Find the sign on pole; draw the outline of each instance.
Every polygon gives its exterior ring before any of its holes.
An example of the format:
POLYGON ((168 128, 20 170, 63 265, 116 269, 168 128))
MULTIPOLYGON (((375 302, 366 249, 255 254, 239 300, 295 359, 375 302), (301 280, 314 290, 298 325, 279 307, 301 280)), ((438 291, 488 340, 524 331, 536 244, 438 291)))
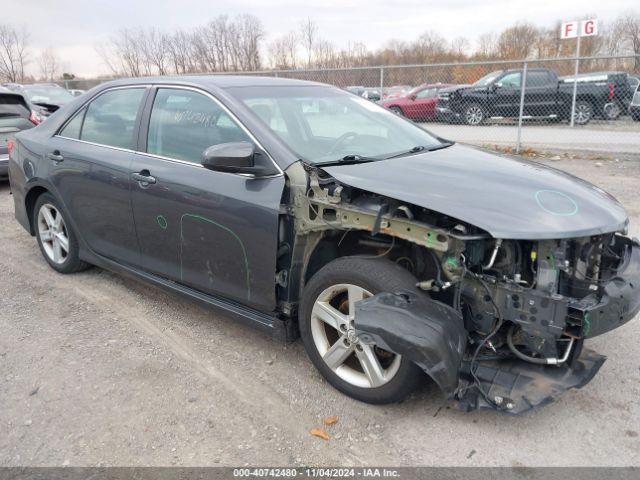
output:
POLYGON ((570 126, 574 126, 577 89, 577 78, 579 70, 580 41, 581 37, 598 35, 598 26, 597 19, 587 19, 589 20, 562 22, 560 35, 561 39, 577 38, 576 47, 576 59, 574 75, 574 82, 572 100, 570 126))
POLYGON ((564 22, 561 26, 561 30, 560 35, 561 39, 566 39, 587 36, 593 36, 598 34, 598 26, 597 19, 588 19, 590 20, 564 22))

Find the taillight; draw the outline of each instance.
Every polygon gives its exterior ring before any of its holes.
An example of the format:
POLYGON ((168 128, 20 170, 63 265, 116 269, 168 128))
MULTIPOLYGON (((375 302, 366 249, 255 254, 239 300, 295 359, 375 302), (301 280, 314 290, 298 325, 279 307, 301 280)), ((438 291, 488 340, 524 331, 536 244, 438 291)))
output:
POLYGON ((613 100, 614 97, 615 85, 614 83, 609 83, 609 100, 613 100))
POLYGON ((39 115, 34 111, 32 109, 29 119, 34 125, 38 125, 41 123, 41 119, 39 115))
POLYGON ((11 154, 14 147, 14 143, 13 139, 9 139, 7 142, 7 145, 8 153, 11 154))

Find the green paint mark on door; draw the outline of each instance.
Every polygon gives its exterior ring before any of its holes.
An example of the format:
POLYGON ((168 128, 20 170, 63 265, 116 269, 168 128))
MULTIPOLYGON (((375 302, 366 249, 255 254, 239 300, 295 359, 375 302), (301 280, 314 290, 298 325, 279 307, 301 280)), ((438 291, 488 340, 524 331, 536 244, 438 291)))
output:
POLYGON ((158 215, 156 218, 156 220, 159 226, 164 230, 168 227, 168 223, 166 218, 162 215, 158 215))

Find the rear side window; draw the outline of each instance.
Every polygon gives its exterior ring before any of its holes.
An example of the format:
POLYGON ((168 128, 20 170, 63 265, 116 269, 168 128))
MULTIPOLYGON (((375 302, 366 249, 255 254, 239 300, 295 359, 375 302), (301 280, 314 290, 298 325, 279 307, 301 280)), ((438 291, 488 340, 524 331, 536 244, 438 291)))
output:
POLYGON ((137 115, 145 90, 144 88, 129 88, 109 91, 101 95, 90 103, 85 114, 80 135, 80 140, 104 145, 129 149, 134 149, 136 143, 133 137, 137 115))
POLYGON ((5 117, 20 117, 29 118, 30 114, 30 109, 26 105, 23 99, 19 95, 4 94, 0 94, 0 118, 5 117))
POLYGON ((212 99, 202 94, 187 90, 180 89, 160 88, 156 95, 150 117, 147 146, 147 152, 156 155, 200 164, 203 152, 209 147, 217 144, 251 140, 238 124, 212 99))
POLYGON ((541 87, 550 84, 550 77, 548 73, 543 71, 535 71, 531 72, 528 72, 526 78, 526 87, 541 87))

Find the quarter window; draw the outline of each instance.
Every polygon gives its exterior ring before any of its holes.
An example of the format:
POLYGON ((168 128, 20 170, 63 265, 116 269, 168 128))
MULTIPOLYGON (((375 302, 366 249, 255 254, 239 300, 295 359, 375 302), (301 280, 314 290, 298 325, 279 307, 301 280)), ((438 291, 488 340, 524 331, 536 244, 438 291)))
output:
POLYGON ((86 112, 86 108, 83 108, 80 112, 76 114, 74 118, 68 123, 60 133, 61 136, 72 139, 80 139, 80 136, 82 124, 86 112))
POLYGON ((144 88, 130 88, 107 91, 91 102, 85 116, 80 135, 81 140, 104 145, 129 149, 134 149, 136 142, 134 138, 135 123, 142 98, 144 94, 144 88))
POLYGON ((147 147, 147 153, 197 163, 201 162, 202 154, 208 147, 228 142, 251 141, 247 134, 240 127, 219 105, 210 98, 202 94, 187 90, 180 89, 160 88, 156 95, 150 117, 147 147))

